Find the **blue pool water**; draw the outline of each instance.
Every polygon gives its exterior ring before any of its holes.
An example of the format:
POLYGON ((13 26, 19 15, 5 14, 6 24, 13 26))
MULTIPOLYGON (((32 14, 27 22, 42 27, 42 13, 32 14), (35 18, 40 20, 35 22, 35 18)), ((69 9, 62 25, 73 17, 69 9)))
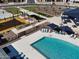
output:
POLYGON ((33 43, 32 46, 33 47, 37 50, 48 59, 79 59, 79 47, 76 46, 70 43, 60 40, 56 38, 42 37, 44 38, 42 38, 39 40, 33 43))

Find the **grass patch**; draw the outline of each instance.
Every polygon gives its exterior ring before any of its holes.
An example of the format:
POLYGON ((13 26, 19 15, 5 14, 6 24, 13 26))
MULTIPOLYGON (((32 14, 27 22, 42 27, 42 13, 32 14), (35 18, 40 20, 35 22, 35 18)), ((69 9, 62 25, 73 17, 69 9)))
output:
POLYGON ((5 8, 5 10, 13 14, 18 14, 22 12, 17 8, 15 7, 9 7, 11 8, 5 8))

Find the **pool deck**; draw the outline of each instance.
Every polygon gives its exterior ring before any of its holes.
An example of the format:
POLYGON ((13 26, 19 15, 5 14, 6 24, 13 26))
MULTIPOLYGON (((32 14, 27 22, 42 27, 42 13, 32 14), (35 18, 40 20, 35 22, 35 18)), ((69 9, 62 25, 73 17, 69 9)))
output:
POLYGON ((60 38, 58 39, 63 40, 71 43, 75 45, 79 46, 79 39, 74 39, 72 38, 68 35, 64 35, 58 34, 54 32, 50 33, 44 33, 39 30, 39 31, 36 32, 28 36, 24 36, 20 38, 22 40, 17 41, 12 44, 14 48, 18 51, 19 51, 19 53, 23 52, 26 56, 27 57, 30 59, 47 59, 43 56, 41 55, 43 54, 41 54, 31 46, 31 44, 43 37, 46 36, 47 37, 51 37, 60 38))

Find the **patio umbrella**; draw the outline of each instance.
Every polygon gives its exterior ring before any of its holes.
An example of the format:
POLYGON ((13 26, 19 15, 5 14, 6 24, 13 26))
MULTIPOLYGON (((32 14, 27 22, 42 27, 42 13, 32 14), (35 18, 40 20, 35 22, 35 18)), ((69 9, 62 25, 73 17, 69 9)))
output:
MULTIPOLYGON (((77 26, 79 26, 79 8, 74 8, 70 9, 68 8, 64 11, 63 15, 67 15, 68 17, 68 18, 72 19, 77 26)), ((66 16, 65 18, 67 19, 66 16)), ((64 18, 63 16, 62 18, 64 18)))

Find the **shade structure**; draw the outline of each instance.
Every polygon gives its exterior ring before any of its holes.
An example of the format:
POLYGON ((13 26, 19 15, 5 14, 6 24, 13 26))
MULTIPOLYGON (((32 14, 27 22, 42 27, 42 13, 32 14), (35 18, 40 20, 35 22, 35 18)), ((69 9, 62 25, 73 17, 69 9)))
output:
POLYGON ((63 20, 67 20, 72 19, 68 16, 61 16, 62 21, 63 20))
MULTIPOLYGON (((3 48, 4 52, 11 58, 8 59, 25 59, 23 58, 27 56, 24 56, 24 53, 22 51, 21 53, 15 49, 12 45, 10 45, 8 46, 3 48)), ((28 58, 26 58, 26 59, 27 59, 28 58)))
POLYGON ((63 15, 67 15, 74 18, 79 18, 79 8, 67 8, 66 10, 65 8, 63 15))
POLYGON ((62 17, 62 19, 65 18, 63 19, 68 19, 68 18, 73 20, 76 25, 79 26, 79 8, 75 8, 71 9, 72 8, 67 8, 66 10, 65 8, 63 15, 67 15, 69 17, 62 17))
POLYGON ((69 17, 67 16, 61 16, 62 19, 69 19, 69 17))
POLYGON ((61 26, 61 28, 60 26, 61 30, 65 32, 70 35, 70 34, 74 34, 73 30, 69 27, 67 26, 61 26))

